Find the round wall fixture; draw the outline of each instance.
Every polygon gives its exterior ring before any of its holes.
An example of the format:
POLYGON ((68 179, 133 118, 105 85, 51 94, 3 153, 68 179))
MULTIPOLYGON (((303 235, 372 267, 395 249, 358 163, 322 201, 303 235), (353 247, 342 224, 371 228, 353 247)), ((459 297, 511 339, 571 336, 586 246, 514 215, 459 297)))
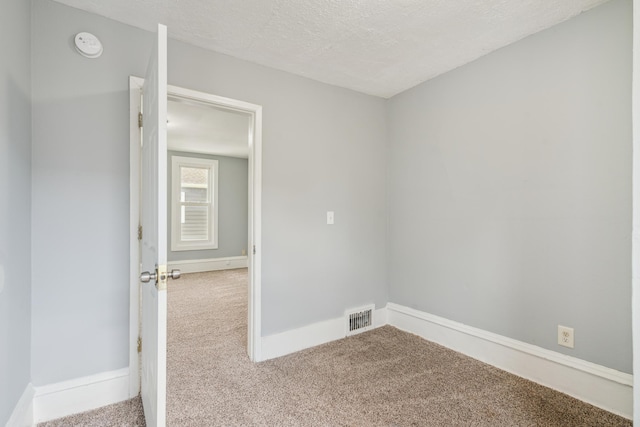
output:
POLYGON ((102 55, 103 49, 102 44, 96 36, 90 33, 84 32, 79 32, 75 37, 75 46, 77 51, 82 55, 88 58, 97 58, 102 55))

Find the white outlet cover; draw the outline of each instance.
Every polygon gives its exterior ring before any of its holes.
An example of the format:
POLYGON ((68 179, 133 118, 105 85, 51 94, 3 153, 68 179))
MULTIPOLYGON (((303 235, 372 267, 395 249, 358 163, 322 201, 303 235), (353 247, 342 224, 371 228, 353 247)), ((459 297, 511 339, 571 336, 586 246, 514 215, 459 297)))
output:
POLYGON ((561 326, 563 325, 558 325, 558 344, 570 348, 574 348, 574 329, 569 327, 561 326))
POLYGON ((103 47, 99 39, 94 35, 90 33, 86 32, 81 32, 76 35, 74 40, 76 49, 80 54, 88 58, 96 58, 100 57, 103 52, 103 47))

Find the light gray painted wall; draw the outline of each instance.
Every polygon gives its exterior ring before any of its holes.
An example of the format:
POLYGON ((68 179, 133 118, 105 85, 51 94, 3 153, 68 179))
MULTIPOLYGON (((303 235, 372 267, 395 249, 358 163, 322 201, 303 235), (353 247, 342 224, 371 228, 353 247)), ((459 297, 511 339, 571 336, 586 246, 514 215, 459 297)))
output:
POLYGON ((129 74, 144 75, 147 59, 141 53, 150 49, 152 39, 149 34, 48 1, 34 0, 33 5, 33 218, 32 222, 33 242, 33 353, 32 376, 36 386, 126 367, 128 363, 129 286, 128 281, 129 247, 129 131, 128 78, 129 74), (104 46, 104 55, 94 61, 76 54, 72 44, 74 35, 81 31, 91 31, 100 38, 104 46))
POLYGON ((0 17, 0 258, 0 425, 5 425, 21 395, 30 381, 31 351, 30 339, 31 335, 31 229, 30 225, 31 207, 31 70, 30 55, 31 5, 29 1, 19 0, 3 1, 0 17))
POLYGON ((631 1, 615 0, 573 19, 523 40, 394 97, 389 101, 389 249, 390 301, 623 371, 631 372, 631 78, 631 1), (575 350, 556 345, 558 323, 575 328, 575 350))
MULTIPOLYGON (((129 158, 128 75, 143 75, 152 41, 150 33, 46 0, 33 1, 33 381, 37 386, 128 366, 128 272, 129 158), (105 54, 98 60, 89 60, 76 54, 71 44, 74 33, 89 30, 102 39, 105 54)), ((343 315, 345 309, 374 301, 379 307, 386 305, 385 101, 235 59, 171 40, 169 44, 169 84, 263 105, 263 235, 262 320, 263 336, 343 315), (336 212, 336 226, 325 225, 327 210, 336 212)))
MULTIPOLYGON (((218 248, 211 250, 183 251, 169 251, 168 256, 169 261, 206 259, 226 257, 241 256, 243 250, 247 251, 248 233, 248 160, 224 156, 219 156, 173 151, 169 151, 168 160, 168 186, 170 190, 172 178, 171 155, 179 156, 212 159, 218 160, 218 248)), ((169 190, 168 197, 168 218, 172 217, 171 212, 172 194, 169 190)), ((168 221, 168 241, 171 242, 171 221, 168 221)))
POLYGON ((186 44, 169 41, 169 79, 172 84, 263 105, 263 258, 262 329, 265 336, 327 319, 343 316, 344 310, 371 301, 381 308, 387 302, 385 229, 386 225, 386 114, 385 101, 228 57, 210 53, 186 44), (336 225, 326 226, 326 213, 335 210, 336 225))
MULTIPOLYGON (((616 0, 568 22, 522 41, 385 102, 381 100, 224 56, 170 40, 169 83, 254 103, 264 106, 263 209, 263 335, 267 335, 342 315, 344 309, 373 301, 380 307, 387 303, 387 281, 393 301, 556 350, 555 329, 558 322, 576 328, 577 349, 565 353, 630 372, 630 9, 626 0, 616 0), (391 219, 388 231, 385 172, 389 165, 391 219), (336 226, 325 226, 325 211, 336 211, 336 226), (386 117, 391 125, 387 150, 386 117)), ((33 382, 40 385, 124 367, 128 364, 128 172, 128 75, 143 75, 152 38, 149 33, 46 0, 33 1, 33 195, 32 202, 33 306, 33 382), (92 31, 102 39, 106 53, 96 61, 77 56, 71 43, 77 31, 92 31)))

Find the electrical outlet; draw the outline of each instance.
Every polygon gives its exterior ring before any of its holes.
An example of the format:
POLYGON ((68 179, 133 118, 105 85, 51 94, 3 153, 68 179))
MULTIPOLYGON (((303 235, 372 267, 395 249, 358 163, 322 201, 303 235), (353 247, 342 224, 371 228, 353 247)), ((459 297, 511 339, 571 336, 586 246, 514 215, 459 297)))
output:
POLYGON ((558 326, 558 344, 570 348, 574 348, 574 330, 575 329, 559 325, 558 326))

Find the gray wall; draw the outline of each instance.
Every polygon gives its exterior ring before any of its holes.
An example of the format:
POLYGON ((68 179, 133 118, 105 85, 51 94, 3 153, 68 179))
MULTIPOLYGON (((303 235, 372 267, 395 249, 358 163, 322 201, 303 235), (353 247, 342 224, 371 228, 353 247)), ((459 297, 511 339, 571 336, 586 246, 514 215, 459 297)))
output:
MULTIPOLYGON (((168 261, 191 260, 241 256, 243 250, 247 251, 248 233, 248 160, 238 158, 172 151, 168 152, 168 188, 171 189, 172 173, 171 167, 172 163, 171 156, 179 156, 212 159, 218 160, 218 248, 211 250, 181 251, 168 251, 168 261)), ((172 191, 168 191, 168 218, 171 218, 172 191)), ((171 242, 171 219, 168 223, 168 242, 171 242)))
POLYGON ((32 379, 37 386, 128 366, 129 285, 128 281, 129 249, 129 133, 128 78, 130 74, 143 75, 147 60, 142 54, 151 47, 151 35, 49 1, 35 0, 33 4, 33 164, 32 230, 33 234, 32 379), (90 60, 75 53, 72 43, 74 34, 81 31, 92 31, 103 41, 104 53, 100 59, 90 60))
POLYGON ((4 426, 30 379, 31 293, 31 264, 30 260, 31 242, 30 220, 31 210, 31 69, 30 56, 31 6, 30 1, 18 0, 5 0, 0 15, 0 259, 0 424, 4 426))
MULTIPOLYGON (((128 366, 129 305, 128 265, 129 159, 128 75, 143 75, 152 42, 150 33, 46 0, 33 1, 33 331, 33 380, 36 386, 128 366), (76 54, 71 44, 74 33, 88 30, 101 38, 105 51, 101 59, 89 60, 76 54)), ((263 105, 263 231, 262 324, 264 336, 343 315, 344 309, 374 301, 379 307, 386 304, 385 104, 384 100, 341 89, 235 59, 171 40, 169 44, 169 83, 263 105), (326 226, 326 210, 336 211, 336 226, 326 226)))
POLYGON ((631 220, 631 1, 615 0, 573 19, 523 40, 394 97, 389 103, 389 273, 390 301, 620 370, 631 373, 631 275, 630 252, 631 220), (575 350, 566 349, 556 344, 558 323, 575 328, 575 350))
MULTIPOLYGON (((173 40, 169 42, 169 83, 264 106, 263 201, 263 335, 268 335, 342 315, 346 308, 374 302, 380 307, 390 300, 630 373, 630 149, 631 12, 628 0, 615 0, 577 18, 501 50, 386 101, 234 59, 173 40), (576 350, 566 350, 554 344, 557 323, 576 328, 576 350), (336 225, 325 226, 325 211, 336 211, 336 225)), ((32 377, 36 386, 128 366, 128 231, 129 148, 128 75, 143 75, 153 38, 149 33, 46 0, 33 1, 32 304, 32 377), (102 39, 106 53, 98 60, 87 60, 74 52, 72 38, 78 31, 92 31, 102 39)), ((28 89, 22 89, 29 62, 17 48, 7 56, 24 62, 0 65, 0 75, 11 73, 18 82, 12 92, 28 118, 28 89)), ((14 217, 0 216, 3 232, 28 254, 28 244, 14 236, 28 234, 28 199, 14 217)), ((19 286, 17 301, 28 294, 28 258, 12 248, 11 255, 19 286)), ((20 149, 7 158, 24 161, 12 169, 28 183, 28 148, 2 139, 2 149, 20 149)), ((2 100, 2 120, 18 129, 11 141, 28 141, 28 125, 13 117, 2 100)), ((29 21, 19 12, 3 14, 12 22, 2 27, 5 43, 29 21)), ((10 313, 11 325, 28 324, 28 304, 10 313)), ((27 378, 12 367, 11 391, 19 394, 27 378)), ((2 186, 2 197, 13 190, 2 186)))

